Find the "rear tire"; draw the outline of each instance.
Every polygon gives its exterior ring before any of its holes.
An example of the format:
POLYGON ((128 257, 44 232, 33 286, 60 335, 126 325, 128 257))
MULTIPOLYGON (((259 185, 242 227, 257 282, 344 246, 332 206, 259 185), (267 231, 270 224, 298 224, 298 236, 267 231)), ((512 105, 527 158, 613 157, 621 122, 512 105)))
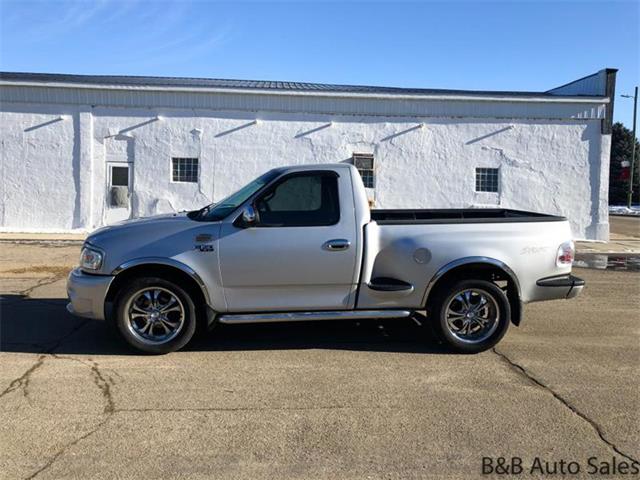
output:
POLYGON ((115 298, 114 309, 116 326, 123 337, 131 346, 145 353, 164 354, 178 350, 185 346, 192 338, 196 329, 197 308, 187 292, 172 282, 158 277, 141 277, 135 279, 121 289, 115 298))
POLYGON ((462 353, 478 353, 489 349, 498 343, 505 334, 511 320, 511 314, 509 301, 504 291, 492 282, 481 280, 463 280, 442 287, 435 292, 429 311, 433 324, 447 345, 457 352, 462 353))

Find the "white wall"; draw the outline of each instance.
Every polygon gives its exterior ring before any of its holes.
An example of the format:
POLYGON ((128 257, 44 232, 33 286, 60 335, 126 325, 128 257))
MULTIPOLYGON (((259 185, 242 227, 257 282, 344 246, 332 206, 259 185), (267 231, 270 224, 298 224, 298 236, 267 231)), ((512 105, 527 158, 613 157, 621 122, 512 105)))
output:
POLYGON ((68 230, 80 227, 75 220, 79 217, 78 193, 79 189, 77 172, 79 155, 76 134, 78 117, 77 110, 57 107, 21 108, 14 110, 4 104, 0 116, 0 141, 2 153, 0 172, 2 185, 0 215, 0 225, 9 229, 68 230))
POLYGON ((140 216, 199 207, 222 198, 270 168, 289 164, 346 162, 354 152, 376 154, 376 208, 447 208, 491 205, 565 215, 570 219, 576 238, 604 239, 608 238, 607 191, 609 136, 602 136, 598 119, 557 120, 369 117, 284 113, 247 113, 198 110, 160 110, 98 107, 70 110, 65 106, 3 103, 0 119, 2 148, 2 201, 0 229, 17 231, 90 230, 105 223, 106 160, 133 160, 133 215, 140 216), (199 184, 177 184, 171 181, 171 156, 199 157, 201 168, 199 184), (475 167, 500 167, 501 191, 497 194, 475 193, 475 167))

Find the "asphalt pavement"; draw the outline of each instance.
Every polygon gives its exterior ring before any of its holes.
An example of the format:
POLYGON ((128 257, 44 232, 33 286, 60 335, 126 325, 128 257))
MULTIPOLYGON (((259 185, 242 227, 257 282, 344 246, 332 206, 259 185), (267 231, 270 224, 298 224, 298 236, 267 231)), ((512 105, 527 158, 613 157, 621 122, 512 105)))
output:
POLYGON ((64 275, 77 258, 79 246, 7 244, 0 245, 0 366, 0 479, 52 478, 244 478, 248 479, 419 478, 476 478, 482 475, 483 457, 518 457, 529 470, 536 460, 578 462, 581 476, 587 476, 593 463, 600 468, 640 459, 640 314, 640 272, 575 269, 588 283, 578 299, 527 305, 523 326, 511 329, 496 349, 477 355, 453 355, 444 350, 430 332, 409 320, 222 326, 182 351, 164 356, 136 355, 105 323, 71 317, 65 310, 64 275))

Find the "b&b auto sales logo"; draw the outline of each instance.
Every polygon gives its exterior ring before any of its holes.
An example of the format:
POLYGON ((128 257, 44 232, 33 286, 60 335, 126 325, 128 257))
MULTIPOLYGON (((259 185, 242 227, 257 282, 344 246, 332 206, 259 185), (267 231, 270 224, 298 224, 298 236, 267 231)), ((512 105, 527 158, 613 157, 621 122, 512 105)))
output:
POLYGON ((634 460, 626 460, 614 457, 602 458, 592 456, 580 461, 563 459, 548 459, 537 457, 529 459, 514 456, 512 457, 482 457, 482 475, 501 476, 534 476, 538 477, 553 476, 619 476, 628 475, 630 479, 637 477, 640 473, 640 463, 634 460))

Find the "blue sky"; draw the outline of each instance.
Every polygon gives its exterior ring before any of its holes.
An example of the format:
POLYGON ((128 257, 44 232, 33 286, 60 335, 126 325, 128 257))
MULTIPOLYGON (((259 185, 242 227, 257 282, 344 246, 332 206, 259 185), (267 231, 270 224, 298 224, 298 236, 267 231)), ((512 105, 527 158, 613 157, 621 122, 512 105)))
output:
POLYGON ((58 1, 0 0, 0 66, 1 70, 96 74, 120 74, 281 80, 419 87, 501 90, 545 90, 607 67, 619 68, 615 118, 631 127, 632 101, 620 97, 619 93, 630 93, 639 81, 640 1, 437 2, 242 2, 225 3, 210 1, 58 1))

